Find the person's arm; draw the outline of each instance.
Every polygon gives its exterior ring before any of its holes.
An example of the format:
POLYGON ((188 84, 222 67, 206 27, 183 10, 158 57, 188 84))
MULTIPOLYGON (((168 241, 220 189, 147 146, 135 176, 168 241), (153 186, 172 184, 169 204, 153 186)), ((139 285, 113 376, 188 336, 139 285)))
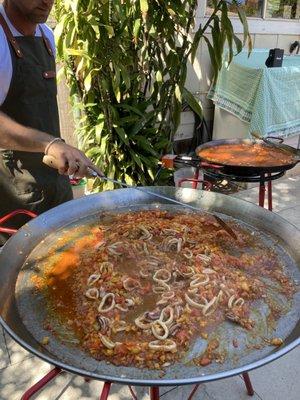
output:
POLYGON ((14 121, 5 114, 0 111, 0 148, 19 151, 45 153, 47 147, 47 155, 54 157, 57 160, 58 170, 60 174, 72 175, 75 174, 79 177, 87 176, 87 168, 90 167, 103 175, 103 173, 98 169, 93 164, 81 151, 61 141, 56 141, 50 145, 48 144, 53 141, 54 137, 41 131, 25 127, 14 121))

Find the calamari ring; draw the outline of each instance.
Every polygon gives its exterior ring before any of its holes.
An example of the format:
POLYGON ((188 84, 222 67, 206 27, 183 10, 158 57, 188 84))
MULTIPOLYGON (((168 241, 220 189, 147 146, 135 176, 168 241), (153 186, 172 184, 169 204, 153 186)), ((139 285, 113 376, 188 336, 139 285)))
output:
POLYGON ((159 320, 168 326, 169 325, 173 322, 174 316, 174 311, 172 307, 170 306, 166 306, 168 307, 163 308, 160 315, 159 320))
POLYGON ((159 281, 159 286, 154 286, 152 289, 154 293, 158 293, 169 292, 171 288, 170 287, 170 286, 163 281, 159 281))
POLYGON ((87 285, 90 286, 94 285, 100 278, 100 274, 91 274, 88 279, 87 281, 87 285))
POLYGON ((234 302, 234 306, 236 307, 241 306, 245 303, 244 299, 240 297, 241 298, 239 298, 234 302))
POLYGON ((186 266, 187 272, 181 270, 177 268, 176 267, 176 272, 180 275, 184 277, 190 277, 194 275, 195 275, 194 267, 193 269, 191 266, 187 266, 187 268, 186 266))
POLYGON ((109 349, 113 349, 116 345, 116 343, 110 340, 107 336, 103 335, 100 332, 99 337, 100 335, 100 339, 104 346, 108 348, 109 349))
POLYGON ((111 311, 115 306, 115 295, 112 293, 107 293, 102 299, 99 306, 98 307, 98 311, 102 313, 105 313, 111 311), (108 300, 109 299, 111 299, 111 304, 105 308, 104 307, 108 300))
POLYGON ((176 343, 174 340, 168 339, 163 342, 159 340, 151 341, 148 345, 149 349, 157 351, 175 351, 177 347, 176 343))
POLYGON ((153 276, 153 280, 160 283, 161 281, 165 282, 169 282, 171 278, 171 272, 165 269, 160 269, 156 271, 153 276), (160 274, 160 278, 159 276, 160 274))
POLYGON ((149 272, 146 268, 141 268, 139 272, 139 273, 142 278, 146 278, 149 277, 150 273, 149 272))
POLYGON ((151 325, 151 330, 154 336, 159 340, 166 340, 169 334, 169 330, 167 326, 164 322, 160 320, 155 320, 151 325), (163 334, 161 334, 161 330, 163 330, 163 334))
POLYGON ((143 314, 135 319, 135 325, 139 328, 143 330, 146 330, 151 328, 152 322, 147 322, 145 319, 145 315, 143 314))
POLYGON ((96 288, 90 288, 86 291, 85 296, 90 299, 95 300, 99 298, 99 290, 96 288))
POLYGON ((181 238, 174 238, 168 239, 167 237, 167 242, 164 247, 165 250, 170 251, 174 245, 176 245, 176 249, 178 253, 181 251, 183 239, 181 238))
POLYGON ((140 288, 141 285, 140 285, 139 281, 130 277, 129 277, 124 280, 123 281, 123 285, 124 289, 128 291, 132 291, 138 288, 140 288))
POLYGON ((192 299, 191 299, 187 293, 185 293, 185 298, 188 304, 191 306, 202 310, 205 305, 207 304, 202 304, 197 302, 192 299))
POLYGON ((139 225, 138 227, 143 233, 143 234, 140 238, 140 240, 151 240, 153 236, 143 225, 139 225))
POLYGON ((190 249, 186 249, 185 252, 184 254, 183 252, 183 256, 187 258, 187 259, 191 259, 193 257, 193 253, 190 249))

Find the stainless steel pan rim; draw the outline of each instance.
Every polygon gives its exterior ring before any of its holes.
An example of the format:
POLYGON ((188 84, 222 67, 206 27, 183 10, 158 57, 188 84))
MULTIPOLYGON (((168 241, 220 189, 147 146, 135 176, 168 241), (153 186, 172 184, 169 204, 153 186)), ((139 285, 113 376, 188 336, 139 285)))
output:
MULTIPOLYGON (((84 215, 79 212, 85 204, 85 216, 95 214, 99 209, 99 204, 104 209, 112 209, 114 199, 118 207, 128 203, 137 204, 158 204, 157 199, 132 189, 120 189, 114 191, 90 196, 70 202, 51 210, 27 224, 11 239, 6 244, 0 257, 0 263, 5 260, 4 255, 11 251, 17 253, 16 260, 24 259, 41 240, 42 231, 46 237, 54 229, 61 228, 77 218, 84 215), (29 241, 30 245, 24 239, 35 231, 35 241, 29 241), (16 248, 21 251, 16 252, 16 248)), ((300 344, 300 336, 296 338, 287 344, 259 360, 228 370, 207 375, 201 375, 201 368, 199 376, 176 379, 140 379, 120 376, 122 372, 120 367, 120 375, 101 374, 71 366, 56 359, 46 351, 39 351, 38 346, 34 347, 15 332, 3 317, 9 304, 0 289, 0 322, 3 327, 14 340, 27 350, 41 359, 66 371, 98 380, 141 386, 162 386, 185 385, 212 381, 230 377, 265 365, 288 353, 300 344)), ((283 228, 282 235, 289 234, 291 243, 298 265, 300 265, 300 251, 297 247, 300 237, 300 232, 296 227, 288 223, 281 217, 248 202, 235 198, 210 192, 206 192, 190 189, 180 189, 156 187, 148 188, 149 190, 169 195, 196 206, 203 207, 210 211, 221 212, 230 215, 230 211, 235 210, 235 218, 248 219, 251 215, 253 225, 258 224, 265 227, 266 231, 272 228, 274 234, 279 234, 283 228)), ((5 280, 3 286, 7 285, 5 280)))

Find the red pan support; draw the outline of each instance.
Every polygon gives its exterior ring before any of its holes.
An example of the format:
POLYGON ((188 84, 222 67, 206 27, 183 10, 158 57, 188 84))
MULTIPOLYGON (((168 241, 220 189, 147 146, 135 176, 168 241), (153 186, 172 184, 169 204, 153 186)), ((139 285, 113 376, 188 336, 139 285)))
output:
POLYGON ((55 367, 47 374, 40 380, 29 389, 25 392, 21 398, 21 400, 30 400, 36 393, 42 389, 58 375, 64 372, 60 369, 61 368, 55 367))
MULTIPOLYGON (((55 366, 48 374, 47 374, 35 384, 25 392, 21 398, 21 400, 31 400, 34 395, 41 390, 57 376, 60 374, 66 372, 55 366)), ((99 400, 109 400, 109 395, 111 390, 112 382, 107 381, 104 384, 102 391, 100 395, 99 400)), ((248 372, 241 374, 244 380, 248 395, 253 397, 254 392, 250 378, 248 372)), ((154 386, 149 388, 149 400, 160 400, 159 388, 158 386, 154 386)), ((188 400, 192 400, 194 396, 200 385, 201 384, 196 384, 193 388, 187 399, 188 400)), ((134 392, 131 386, 128 386, 130 392, 133 400, 138 400, 137 396, 134 392)), ((90 379, 87 380, 90 381, 90 379)))
POLYGON ((28 210, 19 209, 21 210, 16 210, 0 218, 0 228, 0 232, 4 233, 11 234, 11 235, 17 232, 17 229, 6 227, 1 226, 4 223, 8 221, 14 217, 14 216, 22 214, 22 215, 26 215, 32 218, 34 218, 38 215, 33 212, 28 210))

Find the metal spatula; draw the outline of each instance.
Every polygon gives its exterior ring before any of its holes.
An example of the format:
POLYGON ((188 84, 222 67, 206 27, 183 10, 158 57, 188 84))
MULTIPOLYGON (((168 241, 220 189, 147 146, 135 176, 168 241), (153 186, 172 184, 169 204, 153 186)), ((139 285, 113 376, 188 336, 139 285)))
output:
MULTIPOLYGON (((192 210, 199 212, 201 209, 187 204, 166 196, 162 195, 140 187, 129 185, 127 183, 100 175, 99 173, 91 168, 89 168, 89 177, 99 178, 106 181, 111 182, 124 187, 137 190, 143 193, 146 193, 152 196, 165 200, 169 201, 173 203, 192 210)), ((237 241, 237 237, 235 233, 232 228, 219 217, 213 214, 212 214, 220 226, 233 238, 237 241)), ((55 157, 45 155, 43 158, 43 163, 47 165, 52 168, 58 169, 55 157)))

